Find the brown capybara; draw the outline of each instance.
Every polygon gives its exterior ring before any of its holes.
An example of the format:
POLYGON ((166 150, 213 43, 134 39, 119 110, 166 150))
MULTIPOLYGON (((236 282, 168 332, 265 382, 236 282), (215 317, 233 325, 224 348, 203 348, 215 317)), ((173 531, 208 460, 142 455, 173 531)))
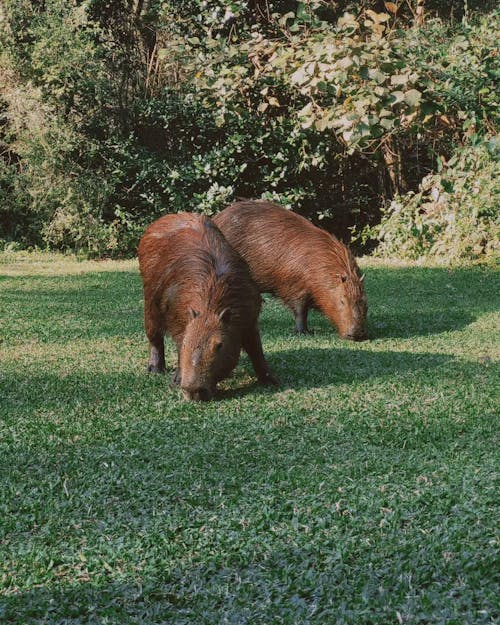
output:
POLYGON ((265 384, 276 383, 264 357, 257 323, 261 305, 261 298, 257 287, 251 278, 247 264, 227 242, 216 226, 206 217, 187 213, 167 215, 152 223, 146 230, 139 244, 139 264, 143 282, 145 330, 150 343, 149 371, 165 372, 164 335, 169 333, 177 347, 178 359, 174 382, 179 385, 188 399, 208 400, 213 396, 217 382, 229 376, 236 365, 242 348, 248 353, 259 380, 265 384))
POLYGON ((253 278, 261 291, 275 294, 290 308, 295 318, 296 333, 307 333, 307 315, 310 308, 319 309, 337 328, 343 338, 363 341, 366 337, 365 326, 367 311, 367 302, 363 282, 356 262, 350 250, 332 235, 317 227, 301 216, 278 205, 267 201, 250 200, 233 203, 214 218, 214 222, 222 232, 230 244, 247 262, 253 278))

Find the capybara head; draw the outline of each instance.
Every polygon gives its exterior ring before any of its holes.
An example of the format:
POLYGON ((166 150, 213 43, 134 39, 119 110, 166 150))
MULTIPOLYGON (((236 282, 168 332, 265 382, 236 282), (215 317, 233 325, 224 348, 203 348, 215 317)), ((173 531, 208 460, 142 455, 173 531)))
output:
POLYGON ((360 276, 356 271, 335 275, 328 299, 324 306, 325 313, 336 326, 341 337, 348 340, 361 341, 367 338, 365 327, 368 307, 363 281, 365 276, 360 276))
POLYGON ((241 345, 230 332, 232 312, 230 308, 226 308, 218 313, 209 311, 202 312, 194 310, 190 311, 191 320, 186 327, 180 351, 180 386, 186 398, 192 400, 208 401, 213 397, 217 382, 228 376, 237 364, 239 356, 241 345))

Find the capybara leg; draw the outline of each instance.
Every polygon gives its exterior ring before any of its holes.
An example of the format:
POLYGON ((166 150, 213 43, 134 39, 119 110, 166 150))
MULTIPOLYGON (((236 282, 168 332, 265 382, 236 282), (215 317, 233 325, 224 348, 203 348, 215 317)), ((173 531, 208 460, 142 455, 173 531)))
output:
POLYGON ((295 303, 291 307, 293 315, 294 313, 295 323, 295 332, 300 335, 310 334, 307 326, 308 306, 304 302, 300 301, 295 303))
POLYGON ((173 385, 178 386, 180 386, 181 380, 181 374, 180 369, 181 368, 177 367, 176 368, 173 375, 172 380, 173 385))
POLYGON ((150 347, 149 356, 148 371, 162 374, 165 370, 164 337, 159 321, 157 308, 152 306, 149 298, 145 296, 145 307, 144 322, 146 334, 149 340, 150 347))
POLYGON ((164 342, 163 337, 156 338, 154 340, 150 340, 150 347, 149 358, 148 371, 156 373, 165 373, 165 365, 164 342))
POLYGON ((162 333, 152 330, 146 323, 146 333, 148 337, 150 345, 148 371, 156 373, 163 373, 165 369, 164 338, 162 333))
POLYGON ((178 346, 177 361, 177 365, 172 378, 172 383, 176 386, 180 386, 181 382, 181 378, 180 357, 180 353, 179 348, 178 346))
POLYGON ((242 345, 243 349, 247 352, 257 375, 259 381, 264 384, 270 384, 275 385, 279 383, 276 377, 271 372, 267 363, 263 352, 262 345, 258 328, 256 327, 243 338, 242 345))

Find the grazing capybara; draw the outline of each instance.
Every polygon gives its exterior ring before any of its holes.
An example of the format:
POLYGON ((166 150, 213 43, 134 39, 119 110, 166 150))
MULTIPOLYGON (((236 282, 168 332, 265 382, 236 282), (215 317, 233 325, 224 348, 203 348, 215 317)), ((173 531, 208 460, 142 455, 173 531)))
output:
POLYGON ((337 328, 341 337, 353 340, 362 340, 366 339, 365 326, 367 311, 367 301, 363 283, 357 264, 350 250, 332 235, 317 227, 301 216, 278 205, 267 201, 254 200, 233 203, 213 219, 228 241, 247 262, 253 278, 261 291, 275 294, 290 308, 295 318, 296 333, 307 333, 307 315, 310 308, 319 309, 337 328))
POLYGON ((147 228, 139 244, 139 264, 143 282, 145 330, 150 343, 149 371, 165 372, 164 335, 169 334, 177 346, 178 360, 173 382, 179 385, 188 399, 208 400, 213 396, 217 382, 229 376, 236 365, 242 348, 248 353, 259 380, 265 384, 276 383, 264 357, 257 323, 261 305, 261 297, 257 287, 251 278, 247 264, 227 242, 216 226, 207 217, 187 213, 167 215, 160 218, 147 228))

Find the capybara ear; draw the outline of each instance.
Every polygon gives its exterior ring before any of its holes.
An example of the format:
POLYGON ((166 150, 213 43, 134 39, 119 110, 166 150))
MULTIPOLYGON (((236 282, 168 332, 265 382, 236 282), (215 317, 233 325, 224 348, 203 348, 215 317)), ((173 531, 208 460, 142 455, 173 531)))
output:
POLYGON ((227 308, 223 309, 219 315, 219 320, 223 322, 225 324, 229 323, 231 319, 231 310, 228 306, 227 308))
POLYGON ((200 313, 197 311, 191 308, 190 307, 189 311, 191 318, 194 319, 198 317, 199 317, 200 313))

